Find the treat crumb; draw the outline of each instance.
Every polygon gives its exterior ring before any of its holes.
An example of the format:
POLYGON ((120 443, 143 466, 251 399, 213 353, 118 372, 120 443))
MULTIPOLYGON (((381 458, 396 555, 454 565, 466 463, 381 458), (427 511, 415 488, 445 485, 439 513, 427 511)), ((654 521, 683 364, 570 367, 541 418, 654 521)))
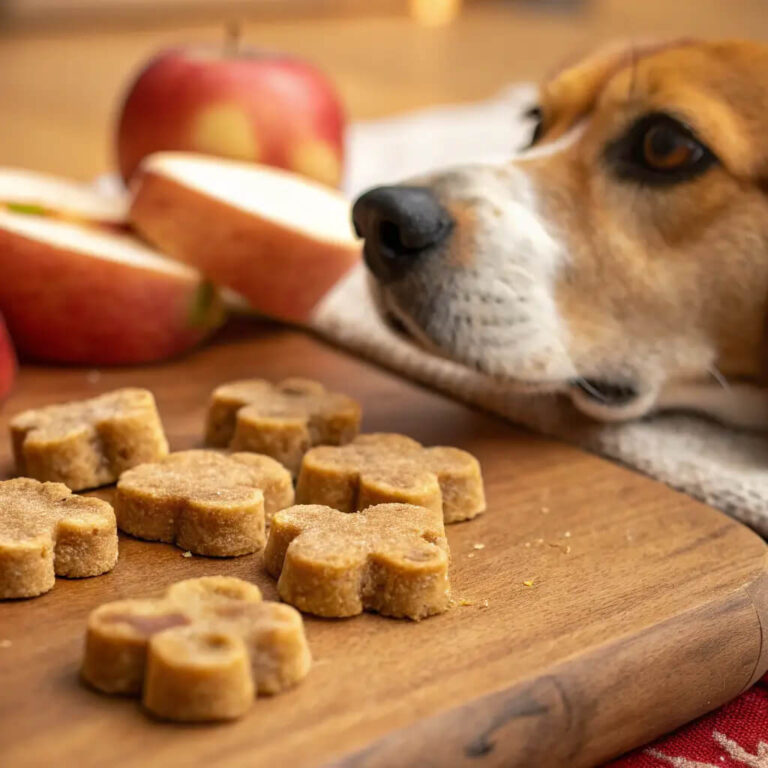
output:
POLYGON ((186 551, 182 553, 182 556, 186 558, 190 558, 193 556, 191 551, 186 551))
POLYGON ((472 606, 475 604, 473 600, 464 597, 460 597, 459 599, 458 597, 457 604, 461 607, 472 606))
POLYGON ((473 552, 471 552, 467 554, 467 558, 469 558, 470 559, 475 557, 475 553, 473 552))
POLYGON ((477 550, 481 550, 485 548, 485 544, 483 543, 477 543, 473 544, 473 549, 477 550))
POLYGON ((565 531, 563 535, 566 538, 570 538, 571 536, 571 532, 569 531, 565 531))
POLYGON ((548 514, 550 510, 548 506, 542 506, 540 511, 541 511, 542 514, 548 514))
POLYGON ((489 606, 489 601, 488 599, 484 599, 482 602, 480 607, 484 609, 487 609, 489 606))
POLYGON ((534 578, 526 580, 523 581, 523 585, 527 587, 532 587, 534 584, 534 578))
POLYGON ((0 640, 0 648, 7 648, 11 647, 12 643, 12 641, 8 639, 4 639, 0 640))
POLYGON ((526 547, 524 548, 530 548, 531 546, 531 542, 525 542, 524 546, 526 547))

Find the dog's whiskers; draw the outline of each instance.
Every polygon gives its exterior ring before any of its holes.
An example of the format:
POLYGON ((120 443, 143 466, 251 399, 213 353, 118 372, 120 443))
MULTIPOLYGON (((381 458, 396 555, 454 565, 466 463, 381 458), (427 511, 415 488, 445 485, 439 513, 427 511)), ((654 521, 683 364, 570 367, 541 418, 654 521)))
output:
POLYGON ((588 379, 581 377, 579 377, 574 380, 577 385, 590 394, 595 399, 603 403, 607 403, 608 400, 602 391, 592 386, 588 379))
POLYGON ((708 368, 707 371, 718 384, 726 391, 730 390, 730 385, 725 376, 713 365, 708 368))

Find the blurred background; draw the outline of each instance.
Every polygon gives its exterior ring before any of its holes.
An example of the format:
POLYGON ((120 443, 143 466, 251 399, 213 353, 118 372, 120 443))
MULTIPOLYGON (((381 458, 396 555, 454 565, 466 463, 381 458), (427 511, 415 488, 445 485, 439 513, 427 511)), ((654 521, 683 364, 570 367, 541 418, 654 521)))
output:
POLYGON ((747 36, 760 39, 768 37, 768 2, 761 0, 384 0, 0 0, 0 162, 85 179, 113 168, 113 125, 121 98, 133 74, 159 47, 200 41, 224 46, 227 25, 238 20, 243 44, 291 52, 314 62, 336 85, 350 120, 378 118, 429 105, 485 99, 509 83, 538 79, 560 61, 616 36, 688 34, 708 37, 747 36))

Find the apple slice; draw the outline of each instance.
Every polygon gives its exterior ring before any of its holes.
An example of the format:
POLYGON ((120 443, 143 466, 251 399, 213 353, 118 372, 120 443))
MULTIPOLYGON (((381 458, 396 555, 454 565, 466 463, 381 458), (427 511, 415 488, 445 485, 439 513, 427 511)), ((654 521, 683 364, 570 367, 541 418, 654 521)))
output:
POLYGON ((217 292, 194 269, 165 258, 133 237, 42 216, 22 214, 0 209, 0 308, 19 354, 33 358, 57 362, 98 364, 137 363, 158 360, 182 352, 207 336, 223 317, 217 292))
POLYGON ((127 197, 120 195, 107 196, 95 190, 92 186, 28 170, 12 168, 0 168, 0 209, 23 214, 34 215, 117 228, 126 227, 127 197))
POLYGON ((144 160, 134 184, 129 216, 136 229, 165 254, 195 267, 217 283, 229 287, 247 299, 255 310, 271 317, 296 322, 307 322, 315 305, 360 258, 361 247, 352 230, 349 202, 336 191, 300 176, 277 169, 185 153, 157 153, 144 160))

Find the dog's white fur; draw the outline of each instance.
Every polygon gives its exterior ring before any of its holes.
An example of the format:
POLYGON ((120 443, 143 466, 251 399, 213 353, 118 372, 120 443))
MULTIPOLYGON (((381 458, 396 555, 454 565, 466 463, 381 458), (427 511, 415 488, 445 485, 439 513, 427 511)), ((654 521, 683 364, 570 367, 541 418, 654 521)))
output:
POLYGON ((388 306, 413 334, 437 351, 449 349, 452 357, 489 375, 514 379, 528 387, 553 388, 574 375, 553 293, 553 281, 566 255, 563 245, 548 229, 537 211, 535 194, 525 172, 513 167, 494 168, 474 166, 456 169, 434 181, 442 194, 455 199, 471 200, 475 219, 474 236, 483 238, 484 246, 470 268, 461 271, 460 280, 452 284, 450 274, 436 274, 445 271, 439 261, 420 270, 407 290, 417 290, 436 299, 425 313, 417 317, 411 315, 406 302, 390 301, 388 306), (450 302, 440 300, 440 294, 450 294, 450 302))

